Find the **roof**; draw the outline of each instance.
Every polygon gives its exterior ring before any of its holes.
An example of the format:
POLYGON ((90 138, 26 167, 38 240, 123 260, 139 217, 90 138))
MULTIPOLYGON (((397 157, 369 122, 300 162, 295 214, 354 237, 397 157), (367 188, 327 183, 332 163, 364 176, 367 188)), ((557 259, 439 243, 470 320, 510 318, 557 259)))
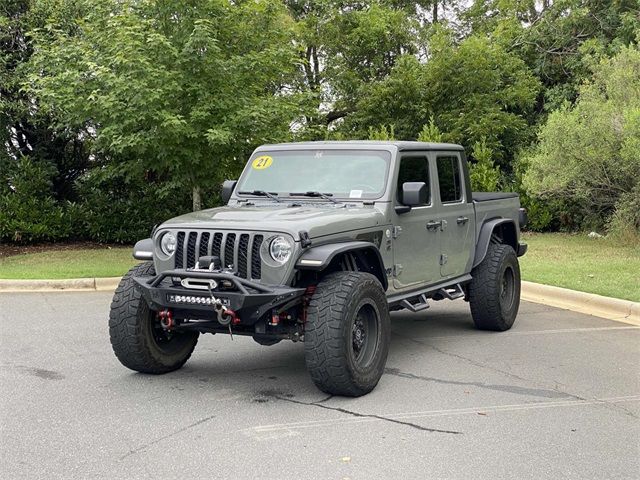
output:
POLYGON ((420 142, 414 141, 384 141, 362 140, 352 140, 348 141, 323 141, 301 142, 296 142, 262 145, 260 149, 264 148, 271 149, 274 147, 282 148, 291 147, 311 147, 316 148, 320 146, 341 147, 372 147, 377 148, 394 146, 400 151, 421 150, 464 150, 462 146, 457 144, 443 143, 420 142))

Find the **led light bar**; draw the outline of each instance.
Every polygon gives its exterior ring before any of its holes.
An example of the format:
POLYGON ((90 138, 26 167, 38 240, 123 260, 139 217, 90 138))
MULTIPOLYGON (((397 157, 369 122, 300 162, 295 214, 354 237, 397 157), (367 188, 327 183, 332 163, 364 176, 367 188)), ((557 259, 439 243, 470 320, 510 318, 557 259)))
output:
POLYGON ((175 295, 171 294, 172 295, 168 295, 168 301, 172 303, 197 304, 208 305, 212 305, 213 301, 211 297, 197 296, 175 295))

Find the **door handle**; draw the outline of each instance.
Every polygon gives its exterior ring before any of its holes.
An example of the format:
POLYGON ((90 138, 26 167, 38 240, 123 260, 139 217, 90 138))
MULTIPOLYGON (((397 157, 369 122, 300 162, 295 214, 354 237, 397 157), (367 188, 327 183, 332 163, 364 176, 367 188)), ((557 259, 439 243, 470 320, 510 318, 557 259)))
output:
POLYGON ((442 226, 442 222, 441 220, 437 221, 432 221, 434 220, 427 222, 426 227, 429 230, 436 230, 442 226))
POLYGON ((468 219, 470 218, 461 216, 457 218, 457 224, 459 225, 467 223, 470 220, 468 219))

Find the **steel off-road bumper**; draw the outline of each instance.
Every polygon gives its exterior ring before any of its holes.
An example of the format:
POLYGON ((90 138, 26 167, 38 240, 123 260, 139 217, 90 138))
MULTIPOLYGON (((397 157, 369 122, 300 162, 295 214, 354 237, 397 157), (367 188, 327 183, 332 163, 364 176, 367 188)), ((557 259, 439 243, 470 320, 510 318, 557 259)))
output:
POLYGON ((227 308, 233 311, 237 319, 236 325, 253 325, 271 311, 296 302, 305 293, 305 289, 282 286, 273 286, 265 285, 238 277, 230 273, 178 269, 163 272, 155 277, 135 277, 134 279, 144 299, 152 310, 160 311, 166 309, 171 310, 175 318, 216 321, 217 316, 213 306, 207 299, 211 300, 211 294, 227 308), (192 279, 198 281, 216 280, 217 286, 211 292, 207 289, 186 288, 182 284, 182 279, 192 279))

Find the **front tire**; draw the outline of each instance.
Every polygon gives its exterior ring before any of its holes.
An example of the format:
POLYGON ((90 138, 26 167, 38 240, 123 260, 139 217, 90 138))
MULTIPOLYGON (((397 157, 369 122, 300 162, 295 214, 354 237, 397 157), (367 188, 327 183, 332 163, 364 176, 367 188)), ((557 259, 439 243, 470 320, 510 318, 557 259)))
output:
POLYGON ((491 243, 489 247, 485 258, 472 272, 473 279, 469 287, 469 299, 473 320, 477 328, 482 330, 503 331, 510 329, 515 321, 518 312, 520 300, 521 280, 518 259, 512 247, 508 245, 491 243))
POLYGON ((198 332, 178 332, 166 333, 160 326, 156 313, 150 309, 135 285, 133 277, 154 276, 155 270, 152 263, 147 262, 135 266, 123 277, 113 296, 109 318, 109 331, 113 351, 120 362, 126 367, 139 372, 153 374, 167 373, 181 368, 191 356, 198 339, 198 332))
POLYGON ((330 394, 356 397, 366 394, 375 388, 384 371, 390 343, 390 317, 385 293, 378 279, 371 274, 358 272, 337 272, 328 275, 319 283, 309 305, 305 327, 304 341, 306 365, 313 381, 320 390, 330 394))
POLYGON ((253 335, 253 340, 257 343, 263 346, 272 346, 276 344, 280 343, 281 339, 277 338, 273 338, 268 336, 258 335, 253 335))

